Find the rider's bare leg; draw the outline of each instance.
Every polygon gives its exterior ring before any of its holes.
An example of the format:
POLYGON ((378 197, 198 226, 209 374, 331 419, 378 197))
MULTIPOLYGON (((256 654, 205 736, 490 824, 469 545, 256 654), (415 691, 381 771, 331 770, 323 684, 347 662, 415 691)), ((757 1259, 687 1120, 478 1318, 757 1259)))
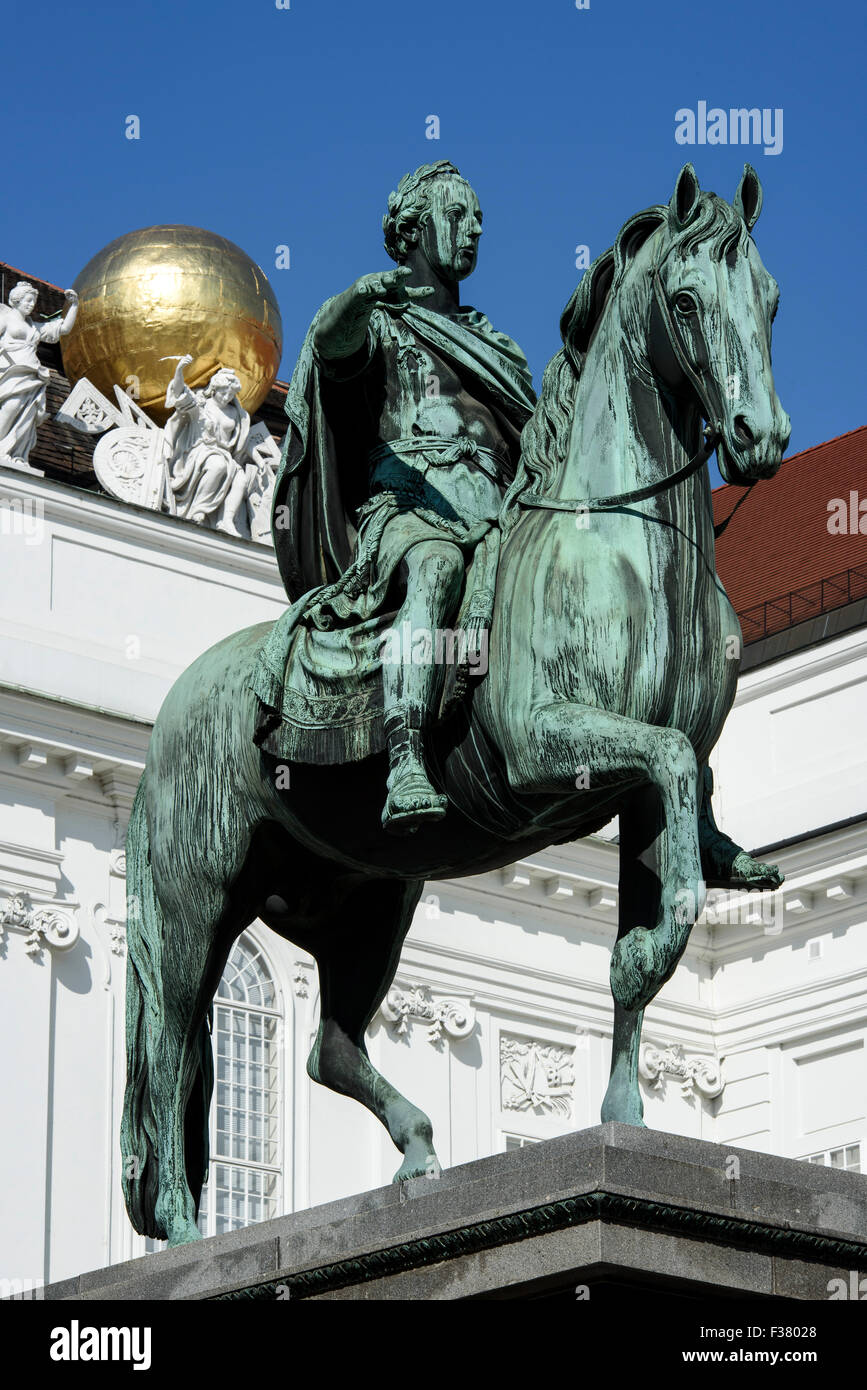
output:
POLYGON ((712 770, 706 765, 703 769, 702 797, 699 815, 699 839, 703 873, 708 888, 760 890, 775 890, 783 881, 783 876, 776 865, 756 859, 719 829, 715 821, 711 800, 714 786, 712 770))
POLYGON ((446 627, 458 604, 464 576, 464 559, 458 547, 449 542, 424 541, 411 546, 403 560, 402 571, 407 594, 392 624, 400 659, 389 659, 389 649, 386 643, 383 663, 384 721, 389 757, 388 793, 382 817, 383 827, 391 833, 409 833, 425 823, 441 819, 446 813, 447 799, 436 792, 428 777, 424 761, 423 731, 439 689, 440 672, 434 660, 437 651, 436 632, 446 627))

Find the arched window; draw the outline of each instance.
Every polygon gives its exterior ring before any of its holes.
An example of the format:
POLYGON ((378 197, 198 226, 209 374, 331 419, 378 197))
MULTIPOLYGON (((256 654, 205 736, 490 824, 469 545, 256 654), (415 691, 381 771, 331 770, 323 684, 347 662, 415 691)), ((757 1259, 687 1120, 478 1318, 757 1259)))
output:
POLYGON ((199 1226, 204 1236, 219 1234, 279 1215, 282 1208, 281 1097, 281 1020, 277 992, 268 964, 253 939, 245 933, 235 942, 214 1000, 213 1043, 215 1074, 214 1098, 211 1109, 210 1169, 200 1208, 199 1226))

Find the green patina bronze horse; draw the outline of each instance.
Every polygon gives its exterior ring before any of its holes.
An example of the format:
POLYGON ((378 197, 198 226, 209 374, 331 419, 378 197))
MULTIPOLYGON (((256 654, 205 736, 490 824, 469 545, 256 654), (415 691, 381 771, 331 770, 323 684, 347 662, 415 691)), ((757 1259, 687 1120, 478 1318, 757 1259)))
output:
POLYGON ((541 399, 523 436, 521 469, 505 500, 488 673, 428 737, 432 780, 449 799, 445 819, 401 840, 382 832, 385 755, 333 766, 293 763, 288 776, 253 740, 258 711, 249 675, 270 625, 239 631, 204 654, 176 681, 157 720, 128 832, 127 1084, 121 1139, 126 1203, 135 1229, 174 1244, 197 1238, 196 1215, 208 1158, 207 1128, 213 1076, 208 1011, 233 941, 257 917, 314 956, 321 980, 321 1023, 307 1067, 312 1078, 363 1103, 382 1121, 404 1158, 397 1179, 426 1172, 435 1161, 430 1120, 374 1070, 365 1049, 365 1030, 390 985, 425 880, 483 873, 557 842, 575 840, 620 817, 620 921, 610 969, 614 1008, 613 1058, 601 1118, 641 1124, 637 1061, 643 1010, 676 968, 709 882, 772 889, 782 880, 774 867, 758 864, 715 828, 705 768, 735 695, 741 630, 715 569, 708 458, 714 447, 726 480, 744 486, 776 472, 791 431, 773 388, 769 345, 778 292, 750 236, 762 203, 759 179, 747 165, 733 204, 700 190, 691 165, 679 175, 671 202, 633 216, 585 275, 562 318, 563 347, 546 369, 541 399))

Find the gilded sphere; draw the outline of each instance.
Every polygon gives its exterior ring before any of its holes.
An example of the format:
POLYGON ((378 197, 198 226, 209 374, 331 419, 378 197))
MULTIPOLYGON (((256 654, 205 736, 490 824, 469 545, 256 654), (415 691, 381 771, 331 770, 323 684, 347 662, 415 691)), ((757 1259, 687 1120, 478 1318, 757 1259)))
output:
POLYGON ((165 392, 180 357, 188 352, 194 359, 183 375, 192 388, 203 387, 220 366, 234 369, 241 381, 240 402, 251 414, 262 404, 276 378, 282 352, 282 324, 278 304, 265 274, 237 245, 209 231, 177 224, 140 229, 113 240, 90 260, 73 283, 81 302, 74 329, 61 340, 65 372, 73 384, 85 376, 113 402, 113 386, 118 383, 159 424, 166 422, 165 392))

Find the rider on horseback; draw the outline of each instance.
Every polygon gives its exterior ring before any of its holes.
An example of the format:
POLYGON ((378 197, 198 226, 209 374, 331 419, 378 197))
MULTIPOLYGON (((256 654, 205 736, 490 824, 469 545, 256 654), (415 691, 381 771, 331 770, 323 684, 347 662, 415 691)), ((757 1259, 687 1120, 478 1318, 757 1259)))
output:
MULTIPOLYGON (((322 762, 356 758, 387 745, 389 770, 383 828, 403 834, 445 815, 446 799, 432 786, 424 763, 423 730, 435 714, 442 680, 431 650, 445 628, 452 656, 458 616, 462 651, 475 645, 490 623, 499 539, 498 518, 504 490, 515 476, 521 431, 536 403, 526 359, 513 341, 495 330, 483 315, 459 302, 459 283, 474 270, 483 218, 476 195, 454 166, 442 160, 403 177, 383 219, 386 249, 399 269, 366 275, 324 305, 315 319, 294 374, 287 410, 293 420, 275 493, 274 538, 284 580, 293 599, 315 585, 290 627, 363 630, 384 615, 394 614, 387 637, 407 633, 399 659, 388 658, 388 641, 379 646, 382 709, 368 715, 366 742, 357 729, 317 751, 322 762)), ((323 687, 324 673, 309 706, 323 687)))

